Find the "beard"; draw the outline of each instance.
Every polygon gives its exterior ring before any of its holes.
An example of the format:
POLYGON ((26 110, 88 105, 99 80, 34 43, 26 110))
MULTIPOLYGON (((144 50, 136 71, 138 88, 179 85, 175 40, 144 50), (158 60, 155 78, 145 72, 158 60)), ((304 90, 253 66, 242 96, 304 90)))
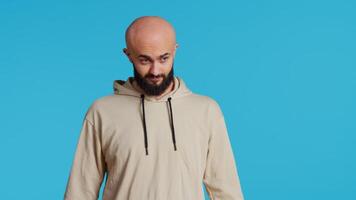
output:
POLYGON ((134 71, 134 78, 136 81, 138 85, 147 95, 152 96, 158 96, 162 94, 169 86, 173 80, 174 78, 174 74, 173 65, 175 64, 172 64, 172 67, 168 75, 162 74, 156 75, 156 76, 152 74, 147 74, 143 77, 140 75, 136 69, 135 65, 133 63, 134 71), (152 78, 154 77, 159 78, 157 77, 162 77, 162 81, 159 85, 155 85, 150 83, 145 79, 148 78, 152 78))

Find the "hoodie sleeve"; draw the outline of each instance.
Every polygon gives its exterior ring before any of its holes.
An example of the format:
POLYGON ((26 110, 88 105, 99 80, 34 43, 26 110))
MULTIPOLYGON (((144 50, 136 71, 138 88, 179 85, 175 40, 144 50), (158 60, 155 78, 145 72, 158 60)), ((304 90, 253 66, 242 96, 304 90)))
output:
POLYGON ((86 117, 83 122, 80 135, 75 154, 72 166, 67 185, 64 197, 65 200, 97 200, 98 198, 100 187, 102 183, 105 173, 105 164, 104 157, 102 151, 101 138, 98 132, 95 128, 93 123, 86 117))
POLYGON ((209 120, 210 132, 207 157, 206 166, 204 174, 203 182, 206 187, 208 193, 211 200, 242 200, 244 199, 241 188, 233 153, 230 142, 222 111, 220 109, 219 105, 213 100, 212 106, 210 104, 209 115, 209 120))

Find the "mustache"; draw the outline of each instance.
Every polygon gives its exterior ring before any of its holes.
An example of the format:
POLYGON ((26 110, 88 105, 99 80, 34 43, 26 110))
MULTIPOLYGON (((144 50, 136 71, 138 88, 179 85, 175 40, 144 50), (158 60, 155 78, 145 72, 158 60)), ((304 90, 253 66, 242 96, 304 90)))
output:
POLYGON ((165 78, 165 75, 163 74, 155 75, 151 74, 148 74, 144 77, 147 78, 159 78, 160 77, 165 78))

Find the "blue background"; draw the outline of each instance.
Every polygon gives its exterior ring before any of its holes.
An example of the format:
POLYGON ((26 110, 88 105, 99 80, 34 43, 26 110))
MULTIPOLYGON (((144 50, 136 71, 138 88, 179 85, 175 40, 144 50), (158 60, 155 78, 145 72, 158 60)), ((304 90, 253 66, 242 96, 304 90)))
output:
POLYGON ((132 20, 141 15, 160 15, 175 25, 179 46, 175 61, 175 73, 183 78, 192 91, 209 96, 217 100, 223 110, 234 152, 244 195, 247 200, 356 200, 356 5, 352 0, 244 1, 112 1, 32 1, 2 0, 0 6, 0 135, 0 189, 1 199, 62 199, 85 111, 95 99, 112 93, 112 81, 132 76, 132 66, 122 52, 124 45, 124 31, 132 20))

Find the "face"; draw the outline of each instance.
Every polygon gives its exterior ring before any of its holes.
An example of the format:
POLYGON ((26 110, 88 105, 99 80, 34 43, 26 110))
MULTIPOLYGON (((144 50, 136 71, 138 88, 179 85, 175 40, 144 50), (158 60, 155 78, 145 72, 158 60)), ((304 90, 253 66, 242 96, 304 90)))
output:
POLYGON ((125 48, 124 51, 133 65, 134 71, 134 77, 137 83, 144 92, 148 95, 158 96, 164 92, 169 86, 173 80, 173 65, 175 53, 176 45, 173 46, 166 42, 158 40, 152 42, 148 42, 142 41, 138 43, 133 47, 125 48))

